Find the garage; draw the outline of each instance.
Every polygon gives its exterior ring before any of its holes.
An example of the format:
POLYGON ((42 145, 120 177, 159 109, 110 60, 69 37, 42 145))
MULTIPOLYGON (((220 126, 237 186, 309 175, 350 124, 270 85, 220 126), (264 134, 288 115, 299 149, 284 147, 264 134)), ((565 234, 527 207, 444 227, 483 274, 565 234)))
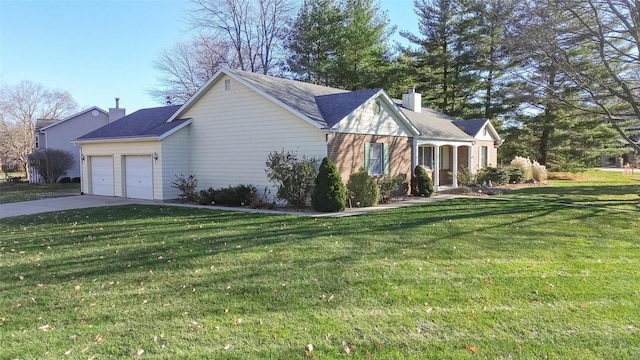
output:
POLYGON ((152 161, 151 156, 125 156, 125 196, 129 198, 146 199, 153 200, 153 184, 152 161))
POLYGON ((90 178, 91 189, 90 193, 94 195, 114 196, 113 158, 110 156, 92 156, 90 159, 90 178))

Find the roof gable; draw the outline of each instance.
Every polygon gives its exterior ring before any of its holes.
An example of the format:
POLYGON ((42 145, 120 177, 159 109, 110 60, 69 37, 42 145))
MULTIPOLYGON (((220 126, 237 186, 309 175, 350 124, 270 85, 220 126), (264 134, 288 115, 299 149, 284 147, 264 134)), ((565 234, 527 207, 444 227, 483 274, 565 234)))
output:
POLYGON ((77 141, 90 140, 100 140, 122 138, 132 138, 159 137, 175 128, 184 124, 189 119, 181 119, 171 123, 166 122, 180 107, 180 105, 173 105, 161 107, 142 109, 84 135, 78 138, 77 141))
POLYGON ((477 138, 481 136, 481 131, 486 128, 487 131, 491 137, 494 141, 500 141, 501 138, 492 124, 488 119, 471 119, 467 120, 456 120, 452 122, 462 130, 471 136, 477 138))
MULTIPOLYGON (((48 129, 59 125, 66 122, 74 119, 88 112, 96 110, 97 111, 103 113, 103 114, 108 116, 108 112, 96 106, 94 106, 69 116, 61 120, 56 120, 52 123, 46 124, 39 128, 39 131, 44 131, 48 129)), ((38 123, 40 120, 44 120, 39 118, 38 123)))
POLYGON ((331 128, 343 119, 365 103, 370 99, 380 93, 381 89, 369 89, 365 90, 362 90, 350 92, 316 96, 315 101, 318 107, 326 125, 326 127, 331 128))
POLYGON ((168 121, 173 121, 181 116, 202 97, 226 75, 248 87, 278 105, 293 113, 318 128, 328 128, 327 122, 323 116, 316 102, 316 97, 326 95, 345 93, 351 93, 345 90, 312 84, 255 73, 225 68, 219 71, 184 104, 168 121))

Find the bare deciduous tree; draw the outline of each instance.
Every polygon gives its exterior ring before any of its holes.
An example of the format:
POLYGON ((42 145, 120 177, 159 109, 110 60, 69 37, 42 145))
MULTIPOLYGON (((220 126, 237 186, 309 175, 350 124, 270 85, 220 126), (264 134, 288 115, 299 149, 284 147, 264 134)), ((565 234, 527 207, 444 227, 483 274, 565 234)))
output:
POLYGON ((281 56, 288 25, 295 7, 291 0, 191 0, 195 7, 191 17, 191 25, 196 29, 209 32, 214 38, 225 39, 235 52, 238 67, 243 70, 268 74, 277 63, 281 56))
POLYGON ((25 169, 27 164, 26 156, 34 151, 34 143, 35 121, 40 118, 53 119, 59 119, 69 115, 77 110, 77 105, 70 94, 63 90, 50 90, 39 84, 28 81, 22 81, 15 85, 6 85, 0 88, 0 135, 1 151, 0 156, 13 159, 18 162, 21 167, 25 169))
POLYGON ((180 42, 170 49, 164 51, 159 59, 154 63, 154 67, 162 73, 158 87, 150 91, 151 95, 161 101, 169 100, 173 103, 183 103, 193 95, 201 86, 223 66, 237 67, 237 58, 227 42, 201 34, 187 42, 180 42))

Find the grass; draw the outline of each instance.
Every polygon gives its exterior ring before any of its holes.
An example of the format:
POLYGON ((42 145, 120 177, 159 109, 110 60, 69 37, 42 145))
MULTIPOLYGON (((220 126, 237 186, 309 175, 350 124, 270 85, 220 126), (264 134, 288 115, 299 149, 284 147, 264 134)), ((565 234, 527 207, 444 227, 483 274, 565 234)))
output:
POLYGON ((0 182, 0 203, 8 203, 33 200, 58 196, 70 193, 80 193, 80 184, 76 183, 33 184, 25 183, 8 183, 0 182))
MULTIPOLYGON (((428 359, 508 359, 634 359, 640 352, 640 239, 640 212, 619 212, 596 207, 566 207, 542 194, 516 195, 514 202, 497 199, 460 199, 345 218, 318 219, 290 216, 261 215, 157 206, 133 206, 78 210, 0 220, 0 359, 136 358, 320 359, 428 359), (313 344, 314 350, 305 355, 306 344, 313 344)), ((604 185, 589 201, 620 195, 604 185)), ((580 186, 598 186, 593 181, 580 186)))
POLYGON ((560 176, 571 180, 548 180, 550 186, 522 188, 511 193, 505 197, 525 201, 537 201, 556 202, 576 206, 585 206, 600 207, 621 210, 635 211, 640 210, 640 170, 633 175, 624 175, 619 172, 595 170, 590 170, 583 173, 575 174, 561 174, 560 176))

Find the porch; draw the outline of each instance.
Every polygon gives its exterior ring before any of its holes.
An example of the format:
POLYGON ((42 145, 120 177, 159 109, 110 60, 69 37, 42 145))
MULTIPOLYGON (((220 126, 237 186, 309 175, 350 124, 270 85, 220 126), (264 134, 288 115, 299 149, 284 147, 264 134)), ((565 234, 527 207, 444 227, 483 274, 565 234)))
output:
POLYGON ((413 166, 419 165, 426 168, 432 179, 435 191, 439 191, 445 187, 449 187, 454 188, 458 187, 458 174, 466 169, 470 173, 474 172, 473 161, 473 142, 451 141, 444 142, 414 139, 413 166))

